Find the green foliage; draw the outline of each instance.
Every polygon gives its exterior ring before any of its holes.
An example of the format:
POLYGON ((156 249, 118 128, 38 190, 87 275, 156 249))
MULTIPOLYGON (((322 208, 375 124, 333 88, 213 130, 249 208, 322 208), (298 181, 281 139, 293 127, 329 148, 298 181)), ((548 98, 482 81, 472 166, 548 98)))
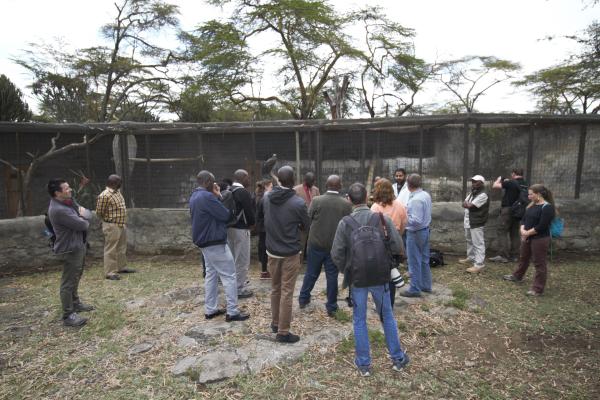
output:
POLYGON ((582 46, 582 51, 557 65, 537 71, 514 83, 516 86, 527 87, 538 100, 538 111, 554 114, 565 114, 586 113, 597 114, 600 110, 600 23, 594 22, 586 30, 583 37, 573 36, 568 38, 574 40, 582 46))
POLYGON ((0 77, 0 121, 4 121, 19 122, 31 120, 31 112, 27 104, 23 99, 22 93, 3 73, 0 77))
POLYGON ((462 310, 466 309, 466 303, 470 296, 469 292, 465 288, 460 286, 453 287, 453 299, 446 304, 446 305, 462 310))
POLYGON ((492 56, 468 56, 459 59, 447 61, 440 64, 436 67, 439 80, 441 81, 447 91, 454 95, 465 111, 470 113, 475 111, 475 105, 478 99, 490 89, 498 84, 513 78, 513 73, 520 70, 521 66, 517 63, 506 60, 499 59, 492 56))

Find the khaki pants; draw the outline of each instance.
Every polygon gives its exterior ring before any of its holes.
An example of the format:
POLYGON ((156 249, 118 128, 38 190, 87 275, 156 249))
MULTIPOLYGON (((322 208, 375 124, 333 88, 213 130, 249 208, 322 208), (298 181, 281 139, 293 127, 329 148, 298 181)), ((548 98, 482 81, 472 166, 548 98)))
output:
POLYGON ((126 231, 125 227, 113 223, 103 222, 102 225, 102 230, 105 238, 104 251, 104 269, 105 275, 115 274, 120 270, 126 268, 126 252, 127 246, 126 231))
POLYGON ((289 333, 292 317, 292 308, 295 285, 301 265, 300 253, 293 256, 282 258, 278 258, 268 257, 268 268, 271 275, 272 288, 271 297, 272 324, 278 327, 278 333, 284 335, 289 333))

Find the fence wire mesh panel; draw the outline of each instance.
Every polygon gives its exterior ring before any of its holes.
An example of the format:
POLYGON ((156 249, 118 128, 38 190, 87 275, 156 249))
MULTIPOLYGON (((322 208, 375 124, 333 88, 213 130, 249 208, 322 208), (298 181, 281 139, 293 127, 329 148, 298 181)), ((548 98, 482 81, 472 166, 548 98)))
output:
MULTIPOLYGON (((345 187, 354 182, 369 184, 378 176, 393 179, 394 171, 400 167, 411 173, 421 173, 424 177, 424 188, 431 192, 434 201, 460 201, 470 186, 469 178, 477 173, 486 177, 488 189, 498 176, 509 177, 513 168, 522 168, 529 183, 542 183, 551 189, 558 199, 582 198, 598 200, 600 196, 600 121, 575 122, 568 120, 537 122, 533 117, 524 122, 498 123, 473 120, 468 123, 448 123, 416 118, 414 124, 374 124, 346 121, 348 128, 322 126, 312 123, 300 126, 297 130, 291 125, 279 130, 271 126, 262 130, 260 125, 241 129, 241 122, 229 131, 227 126, 220 126, 217 131, 192 127, 152 126, 144 132, 123 129, 115 134, 110 133, 90 145, 63 152, 36 164, 32 173, 27 174, 33 156, 39 158, 48 152, 62 125, 45 130, 34 124, 30 131, 18 132, 0 129, 0 159, 6 161, 0 165, 0 218, 11 218, 17 215, 19 204, 25 204, 25 215, 39 215, 46 211, 48 203, 46 188, 49 179, 60 177, 68 181, 80 203, 88 208, 95 209, 95 198, 104 188, 108 174, 117 173, 124 177, 123 190, 130 207, 186 207, 191 192, 196 186, 196 175, 200 169, 211 170, 218 180, 232 177, 235 170, 242 168, 248 170, 253 185, 271 171, 263 169, 265 160, 274 156, 278 159, 274 171, 283 164, 296 168, 298 184, 306 171, 314 172, 320 189, 324 191, 327 177, 332 174, 340 175, 345 187)), ((92 136, 84 125, 71 126, 55 140, 55 149, 74 143, 82 143, 85 133, 92 136)), ((492 199, 499 199, 501 191, 491 191, 492 199)))

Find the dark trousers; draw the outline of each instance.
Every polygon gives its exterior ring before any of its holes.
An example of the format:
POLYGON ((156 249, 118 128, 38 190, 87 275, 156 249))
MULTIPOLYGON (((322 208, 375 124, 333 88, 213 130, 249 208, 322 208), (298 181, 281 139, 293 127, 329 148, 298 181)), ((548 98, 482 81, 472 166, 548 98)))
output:
POLYGON ((333 262, 329 251, 317 248, 308 244, 307 257, 307 267, 299 297, 299 304, 305 304, 310 302, 311 292, 321 272, 322 266, 324 266, 326 278, 326 286, 327 298, 326 309, 330 312, 335 312, 338 308, 337 302, 338 288, 338 270, 333 262))
POLYGON ((267 272, 267 268, 268 258, 266 251, 266 232, 259 232, 258 241, 258 258, 261 264, 261 272, 267 272))
POLYGON ((499 254, 505 258, 510 260, 510 259, 519 255, 520 237, 519 229, 520 227, 520 223, 519 219, 513 217, 511 213, 511 207, 502 207, 500 214, 500 222, 498 230, 499 254))
POLYGON ((534 280, 531 289, 538 293, 543 293, 547 279, 547 264, 546 260, 548 249, 550 242, 550 237, 543 237, 545 238, 534 239, 530 239, 524 242, 521 242, 519 263, 517 269, 512 273, 517 279, 521 280, 525 274, 532 260, 535 268, 534 280))
POLYGON ((82 248, 68 253, 61 254, 63 265, 63 271, 61 279, 60 292, 63 314, 63 318, 65 318, 75 311, 75 306, 81 302, 78 295, 78 287, 83 272, 85 255, 86 255, 86 247, 84 244, 82 248))

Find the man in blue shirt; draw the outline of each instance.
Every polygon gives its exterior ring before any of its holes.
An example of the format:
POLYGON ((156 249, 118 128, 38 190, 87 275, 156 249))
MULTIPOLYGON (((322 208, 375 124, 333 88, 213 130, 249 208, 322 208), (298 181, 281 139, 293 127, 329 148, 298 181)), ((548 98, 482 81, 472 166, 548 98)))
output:
POLYGON ((405 297, 420 297, 422 292, 431 292, 432 288, 432 280, 429 262, 430 257, 429 236, 429 226, 431 222, 431 213, 432 203, 430 195, 422 189, 422 179, 420 175, 416 174, 412 174, 407 178, 407 183, 410 194, 407 207, 408 221, 406 228, 407 236, 407 243, 406 247, 410 277, 410 287, 399 295, 405 297))
POLYGON ((249 315, 239 311, 238 304, 236 270, 232 254, 227 244, 227 224, 232 217, 231 213, 221 202, 220 188, 215 182, 214 175, 208 171, 204 170, 198 173, 197 178, 198 186, 191 195, 189 203, 192 222, 192 240, 202 251, 204 257, 206 269, 205 286, 205 318, 210 319, 226 313, 226 322, 248 320, 249 315), (218 308, 218 281, 219 277, 223 285, 227 306, 226 310, 218 308))

